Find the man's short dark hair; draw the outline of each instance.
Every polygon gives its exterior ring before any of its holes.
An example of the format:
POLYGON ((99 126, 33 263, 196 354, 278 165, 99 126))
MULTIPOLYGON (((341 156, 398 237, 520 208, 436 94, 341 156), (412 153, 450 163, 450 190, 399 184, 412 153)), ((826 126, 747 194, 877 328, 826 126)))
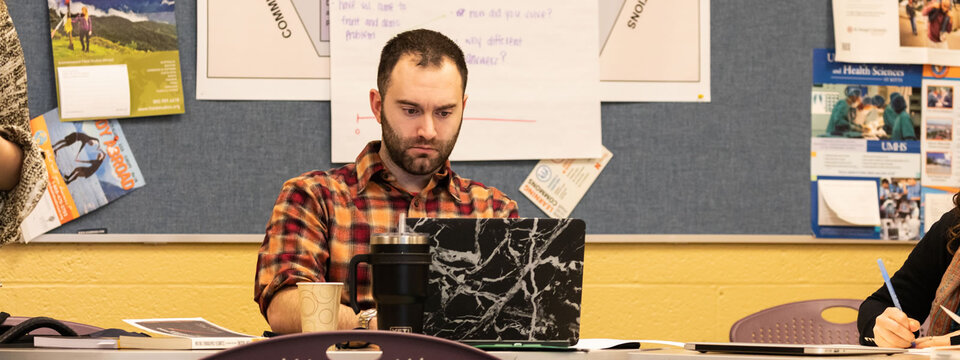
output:
POLYGON ((438 67, 442 64, 444 57, 448 58, 457 66, 462 82, 462 90, 465 90, 467 82, 467 69, 463 53, 457 44, 441 33, 425 29, 417 29, 400 33, 386 43, 382 50, 378 70, 377 86, 381 96, 385 96, 386 90, 389 84, 391 74, 401 56, 408 54, 419 56, 417 66, 431 66, 438 67))

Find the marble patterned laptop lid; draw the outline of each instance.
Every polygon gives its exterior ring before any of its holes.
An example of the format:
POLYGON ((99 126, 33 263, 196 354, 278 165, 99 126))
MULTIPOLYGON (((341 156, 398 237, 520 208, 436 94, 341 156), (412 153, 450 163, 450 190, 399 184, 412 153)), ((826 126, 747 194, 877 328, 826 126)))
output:
POLYGON ((424 333, 453 340, 503 342, 513 341, 534 342, 567 342, 572 345, 579 340, 585 231, 585 223, 578 219, 465 219, 411 218, 406 221, 412 231, 430 235, 432 261, 424 319, 424 333))

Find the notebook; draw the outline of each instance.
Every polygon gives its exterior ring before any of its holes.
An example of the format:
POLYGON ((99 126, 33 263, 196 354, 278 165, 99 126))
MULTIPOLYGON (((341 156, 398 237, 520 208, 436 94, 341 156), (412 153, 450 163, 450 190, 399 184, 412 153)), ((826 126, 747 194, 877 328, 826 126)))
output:
POLYGON ((759 343, 724 343, 694 342, 685 344, 685 349, 702 352, 716 352, 750 354, 800 355, 818 355, 825 356, 848 355, 881 354, 892 354, 905 352, 908 350, 895 348, 886 348, 852 345, 824 345, 802 344, 781 344, 759 343))
POLYGON ((510 345, 519 348, 525 345, 536 347, 551 346, 568 347, 579 340, 584 248, 585 223, 578 219, 463 219, 411 218, 406 221, 412 231, 428 234, 431 242, 431 264, 424 318, 424 333, 473 345, 510 345))

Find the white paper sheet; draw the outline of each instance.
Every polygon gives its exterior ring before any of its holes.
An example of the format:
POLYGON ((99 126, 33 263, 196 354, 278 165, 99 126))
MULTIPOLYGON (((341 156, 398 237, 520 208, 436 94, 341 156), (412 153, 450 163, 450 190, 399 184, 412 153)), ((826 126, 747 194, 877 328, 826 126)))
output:
POLYGON ((928 355, 932 359, 944 360, 957 358, 960 357, 960 353, 955 350, 960 350, 960 346, 954 345, 952 346, 945 346, 925 348, 920 349, 914 348, 907 349, 907 354, 924 355, 928 355))
POLYGON ((21 228, 24 244, 47 232, 62 225, 60 219, 57 214, 55 207, 50 194, 49 189, 44 192, 42 197, 32 212, 25 218, 21 224, 21 228))
POLYGON ((58 72, 61 118, 118 117, 125 117, 130 116, 130 83, 126 64, 118 65, 68 66, 57 67, 58 72))
POLYGON ((950 194, 939 194, 929 193, 924 195, 924 232, 929 231, 930 227, 943 216, 946 212, 951 211, 954 206, 952 199, 954 195, 950 194))
POLYGON ((711 98, 710 79, 710 0, 637 1, 625 0, 600 0, 600 57, 601 101, 656 101, 709 102, 711 98))
POLYGON ((466 93, 469 97, 459 138, 451 160, 492 160, 564 158, 598 158, 601 153, 597 34, 584 29, 597 29, 597 3, 592 1, 512 1, 502 0, 479 2, 463 0, 436 2, 401 2, 387 1, 380 3, 350 0, 331 1, 331 74, 332 115, 331 122, 332 162, 351 162, 368 141, 381 138, 381 128, 371 114, 368 91, 375 87, 379 55, 384 43, 399 32, 419 28, 427 28, 443 33, 459 44, 465 53, 469 74, 466 93))
POLYGON ((328 0, 278 0, 265 3, 261 1, 199 0, 197 6, 197 99, 206 100, 330 100, 329 51, 329 23, 328 0))
POLYGON ((818 180, 818 224, 822 226, 879 226, 880 222, 877 183, 869 180, 818 180))

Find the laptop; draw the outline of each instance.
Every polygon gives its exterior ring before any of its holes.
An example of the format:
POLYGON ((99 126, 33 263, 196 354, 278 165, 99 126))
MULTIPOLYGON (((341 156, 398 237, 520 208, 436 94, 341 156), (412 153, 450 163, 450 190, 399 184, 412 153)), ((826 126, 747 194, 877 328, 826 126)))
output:
POLYGON ((407 223, 409 230, 429 234, 432 261, 428 283, 428 297, 425 304, 423 333, 482 347, 510 346, 514 348, 568 347, 579 341, 585 230, 585 223, 578 219, 555 219, 521 218, 512 219, 408 218, 407 223))
POLYGON ((813 356, 862 355, 869 354, 893 354, 906 352, 906 349, 892 348, 887 348, 853 345, 826 345, 804 344, 781 344, 759 343, 726 343, 694 342, 685 344, 684 349, 702 352, 716 352, 746 354, 794 355, 813 356))

